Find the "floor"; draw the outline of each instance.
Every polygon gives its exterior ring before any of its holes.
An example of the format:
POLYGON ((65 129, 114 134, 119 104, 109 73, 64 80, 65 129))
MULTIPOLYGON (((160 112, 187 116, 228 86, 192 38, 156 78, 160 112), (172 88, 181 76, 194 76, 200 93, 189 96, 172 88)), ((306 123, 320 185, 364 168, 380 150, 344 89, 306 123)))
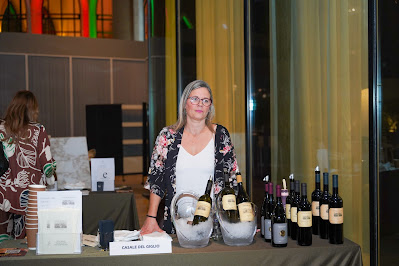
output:
POLYGON ((116 176, 115 179, 115 187, 127 186, 132 188, 134 193, 139 220, 140 228, 143 224, 148 210, 149 200, 148 198, 149 194, 148 190, 144 189, 143 184, 143 176, 141 175, 127 175, 125 176, 116 176))

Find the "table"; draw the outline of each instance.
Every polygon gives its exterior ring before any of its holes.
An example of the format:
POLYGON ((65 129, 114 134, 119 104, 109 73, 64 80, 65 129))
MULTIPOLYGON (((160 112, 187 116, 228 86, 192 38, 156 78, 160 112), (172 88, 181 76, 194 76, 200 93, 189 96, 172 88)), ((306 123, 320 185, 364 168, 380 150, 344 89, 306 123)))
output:
POLYGON ((123 229, 128 230, 136 230, 140 229, 134 194, 130 192, 131 193, 101 192, 92 192, 88 195, 84 195, 82 199, 83 217, 83 233, 95 235, 97 234, 99 220, 113 220, 115 230, 119 230, 123 229))
MULTIPOLYGON (((345 238, 344 244, 340 245, 330 245, 327 240, 322 240, 317 236, 313 236, 313 245, 308 247, 298 246, 295 241, 289 240, 287 248, 274 248, 260 238, 259 234, 255 236, 255 242, 249 246, 235 247, 228 246, 221 242, 210 241, 210 244, 206 247, 198 249, 187 249, 180 247, 175 236, 173 235, 172 254, 139 255, 119 256, 109 256, 109 252, 100 250, 99 248, 83 247, 83 254, 73 255, 35 255, 34 251, 30 251, 23 257, 6 257, 0 258, 0 263, 2 266, 11 265, 38 265, 42 266, 67 265, 138 265, 248 265, 349 265, 362 265, 361 251, 360 246, 345 238)), ((7 247, 22 247, 27 245, 21 244, 22 240, 9 240, 1 243, 0 248, 7 247)))

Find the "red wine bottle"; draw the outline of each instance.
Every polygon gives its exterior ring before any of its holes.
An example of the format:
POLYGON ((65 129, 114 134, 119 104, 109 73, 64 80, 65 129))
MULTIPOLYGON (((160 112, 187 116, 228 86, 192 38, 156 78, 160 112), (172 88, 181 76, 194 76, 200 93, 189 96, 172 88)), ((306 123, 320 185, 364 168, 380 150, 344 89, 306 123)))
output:
POLYGON ((263 181, 265 182, 265 194, 262 206, 261 215, 261 237, 264 238, 264 233, 265 227, 264 222, 266 211, 266 210, 268 203, 269 200, 268 189, 269 176, 267 174, 264 179, 263 181))
POLYGON ((287 227, 286 217, 285 216, 285 212, 281 196, 281 186, 277 184, 276 189, 276 202, 275 207, 273 212, 272 223, 272 246, 275 247, 286 247, 288 242, 287 227))
POLYGON ((300 184, 299 180, 295 180, 295 196, 292 202, 291 209, 291 238, 292 240, 296 240, 297 239, 298 227, 297 220, 297 216, 298 206, 301 198, 300 197, 300 184))
POLYGON ((320 211, 319 206, 320 208, 320 200, 322 193, 321 189, 320 188, 320 173, 318 165, 315 170, 315 189, 312 193, 312 231, 314 235, 318 235, 319 233, 319 227, 320 211))
POLYGON ((268 192, 269 194, 269 202, 266 209, 265 220, 265 236, 264 238, 266 242, 271 242, 271 237, 272 239, 271 232, 272 230, 271 225, 271 221, 274 209, 273 189, 273 183, 271 182, 269 182, 268 192))
POLYGON ((332 175, 333 183, 333 192, 331 197, 329 201, 329 243, 334 244, 343 244, 343 202, 342 198, 338 194, 338 175, 332 175))
POLYGON ((307 197, 307 184, 302 182, 301 187, 301 200, 298 206, 298 227, 297 240, 297 244, 303 246, 310 246, 312 243, 312 216, 311 205, 308 200, 307 197))
POLYGON ((207 183, 205 194, 200 197, 197 203, 196 210, 194 216, 193 223, 191 224, 195 225, 199 224, 199 223, 207 221, 207 220, 209 216, 212 204, 212 199, 210 195, 212 188, 213 181, 211 176, 207 183))
POLYGON ((319 234, 320 238, 324 239, 328 239, 328 230, 329 226, 328 207, 330 196, 331 196, 329 192, 329 174, 327 173, 323 173, 323 192, 320 201, 320 209, 319 230, 319 234))
POLYGON ((292 173, 289 177, 290 181, 290 194, 286 199, 286 204, 285 208, 286 214, 287 223, 288 231, 288 236, 291 236, 291 228, 292 224, 291 219, 291 207, 293 200, 295 196, 295 189, 294 176, 292 173))

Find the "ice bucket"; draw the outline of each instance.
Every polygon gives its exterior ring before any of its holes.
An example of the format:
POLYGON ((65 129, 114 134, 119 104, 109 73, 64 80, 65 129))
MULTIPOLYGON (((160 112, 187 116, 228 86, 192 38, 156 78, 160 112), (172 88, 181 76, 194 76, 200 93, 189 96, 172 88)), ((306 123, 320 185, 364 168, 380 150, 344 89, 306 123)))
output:
POLYGON ((256 232, 257 226, 257 207, 255 204, 251 203, 253 215, 253 221, 240 221, 236 223, 231 223, 228 218, 226 211, 223 210, 222 204, 222 200, 220 196, 218 196, 216 206, 216 214, 219 221, 222 234, 223 238, 225 244, 231 246, 241 246, 250 245, 253 241, 254 236, 256 232))
POLYGON ((180 245, 185 248, 196 248, 203 247, 208 245, 209 239, 212 231, 213 225, 212 219, 213 215, 212 210, 207 221, 200 223, 197 225, 192 225, 191 223, 193 220, 196 207, 199 197, 196 193, 189 191, 185 192, 182 192, 174 196, 171 203, 171 215, 172 221, 176 230, 176 234, 180 245))

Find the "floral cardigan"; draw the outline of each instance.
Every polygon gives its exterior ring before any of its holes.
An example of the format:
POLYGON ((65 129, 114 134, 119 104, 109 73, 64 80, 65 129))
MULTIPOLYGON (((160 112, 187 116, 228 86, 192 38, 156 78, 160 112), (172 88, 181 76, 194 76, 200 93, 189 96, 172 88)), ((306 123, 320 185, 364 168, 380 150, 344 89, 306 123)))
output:
MULTIPOLYGON (((148 178, 144 187, 162 198, 165 196, 165 205, 163 229, 168 233, 175 233, 170 217, 170 207, 171 201, 176 192, 176 164, 184 128, 176 132, 169 127, 165 127, 160 132, 156 140, 151 160, 148 178)), ((214 175, 213 179, 214 183, 214 192, 215 196, 222 190, 224 181, 223 176, 223 168, 227 168, 230 174, 230 181, 234 188, 237 189, 237 184, 235 174, 238 169, 236 157, 229 133, 225 127, 217 125, 215 137, 215 160, 214 175)))

